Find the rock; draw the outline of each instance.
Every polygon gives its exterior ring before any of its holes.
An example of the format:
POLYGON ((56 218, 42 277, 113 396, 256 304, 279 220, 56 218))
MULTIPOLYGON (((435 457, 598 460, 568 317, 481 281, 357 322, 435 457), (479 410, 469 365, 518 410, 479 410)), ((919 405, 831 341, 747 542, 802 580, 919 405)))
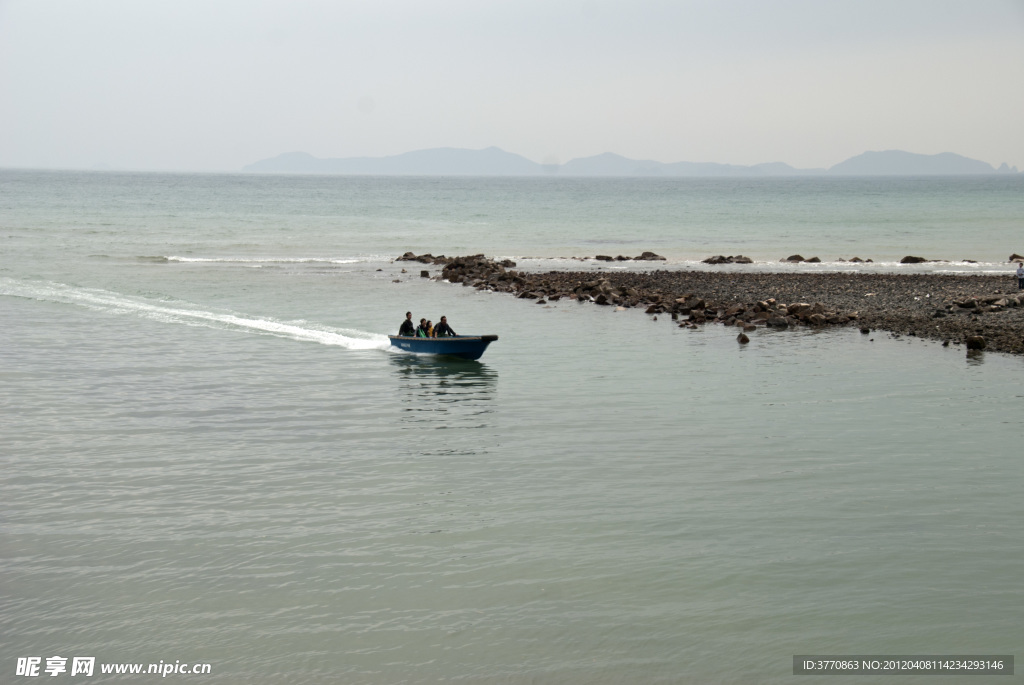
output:
POLYGON ((808 317, 808 322, 810 325, 819 326, 824 325, 827 321, 825 316, 821 314, 813 314, 808 317))
POLYGON ((798 316, 805 313, 809 313, 813 305, 803 302, 790 304, 787 309, 788 314, 798 316))
POLYGON ((984 350, 987 344, 986 340, 983 336, 977 335, 967 337, 966 341, 967 349, 970 350, 984 350))
POLYGON ((855 256, 849 260, 852 263, 860 263, 864 261, 860 258, 855 256))
POLYGON ((785 317, 777 316, 771 316, 767 321, 767 326, 771 327, 782 328, 787 328, 789 325, 789 321, 785 317))
POLYGON ((801 262, 805 260, 800 254, 795 254, 788 257, 780 261, 791 262, 801 262))
POLYGON ((746 334, 741 332, 737 337, 737 341, 741 344, 746 344, 750 342, 749 338, 746 334))
POLYGON ((909 255, 904 257, 900 261, 901 264, 915 264, 927 262, 928 260, 924 258, 920 257, 912 256, 909 255))
POLYGON ((862 327, 861 326, 860 331, 862 334, 869 334, 870 332, 870 328, 866 327, 862 327))
POLYGON ((608 255, 596 255, 594 259, 600 261, 614 261, 614 258, 608 255))
POLYGON ((809 258, 805 260, 804 259, 805 263, 819 263, 821 262, 820 258, 816 257, 809 258))
POLYGON ((546 300, 542 299, 538 299, 536 302, 536 304, 542 304, 540 305, 546 304, 546 300))
POLYGON ((718 255, 707 258, 701 262, 703 263, 716 265, 721 264, 750 264, 754 262, 751 258, 741 255, 730 256, 718 255))
POLYGON ((634 260, 641 261, 656 261, 660 260, 662 261, 666 260, 666 258, 649 251, 644 251, 641 255, 634 258, 634 260))
POLYGON ((752 324, 746 323, 748 324, 744 324, 743 329, 746 332, 756 331, 757 330, 757 326, 752 324))
MULTIPOLYGON (((398 261, 415 261, 428 264, 445 264, 452 260, 443 255, 436 257, 428 253, 421 255, 416 255, 411 252, 406 252, 400 257, 395 260, 398 261)), ((482 259, 484 255, 476 255, 475 257, 482 259)))
POLYGON ((429 278, 430 274, 428 270, 421 270, 420 275, 421 277, 425 278, 429 278))
POLYGON ((1013 253, 1007 260, 1011 262, 1024 261, 1024 256, 1022 256, 1016 253, 1013 253))

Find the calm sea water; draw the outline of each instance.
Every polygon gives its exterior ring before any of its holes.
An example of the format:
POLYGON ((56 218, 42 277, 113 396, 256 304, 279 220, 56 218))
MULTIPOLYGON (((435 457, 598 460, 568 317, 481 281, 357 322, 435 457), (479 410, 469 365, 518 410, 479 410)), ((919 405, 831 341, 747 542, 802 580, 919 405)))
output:
MULTIPOLYGON (((210 676, 167 676, 214 683, 790 683, 793 654, 1014 654, 1021 643, 1024 487, 1019 433, 1024 396, 1022 360, 854 331, 760 331, 742 348, 731 329, 682 330, 642 314, 563 302, 545 306, 418 278, 420 267, 390 261, 404 251, 525 257, 527 269, 581 264, 546 258, 657 251, 679 269, 711 254, 751 254, 766 270, 792 252, 820 256, 831 270, 837 257, 873 258, 877 270, 1010 271, 1005 263, 1024 218, 1024 183, 1015 176, 980 179, 786 179, 764 180, 402 179, 0 172, 0 413, 3 429, 0 493, 0 682, 14 682, 17 657, 95 656, 98 663, 210 663, 210 676), (436 320, 444 313, 460 333, 497 333, 500 337, 478 364, 392 354, 386 344, 407 310, 436 320), (894 265, 904 253, 951 261, 912 267, 894 265)), ((101 675, 88 682, 132 682, 148 677, 101 675)))

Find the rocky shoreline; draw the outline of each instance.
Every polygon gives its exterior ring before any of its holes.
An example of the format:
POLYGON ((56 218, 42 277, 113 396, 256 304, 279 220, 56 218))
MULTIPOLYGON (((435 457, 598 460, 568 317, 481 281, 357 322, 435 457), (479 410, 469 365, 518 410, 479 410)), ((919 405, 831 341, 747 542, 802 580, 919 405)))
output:
MULTIPOLYGON (((1017 291, 1015 276, 924 274, 804 273, 719 273, 704 271, 666 271, 602 273, 565 271, 529 273, 514 270, 515 264, 507 259, 500 263, 482 256, 448 257, 407 253, 398 259, 443 266, 440 279, 483 290, 503 292, 541 303, 566 299, 606 306, 642 309, 649 314, 669 318, 681 327, 695 327, 709 323, 727 324, 748 332, 763 326, 782 329, 794 326, 858 326, 864 333, 875 329, 957 345, 1024 355, 1024 291, 1017 291)), ((744 343, 742 331, 737 338, 744 343)))

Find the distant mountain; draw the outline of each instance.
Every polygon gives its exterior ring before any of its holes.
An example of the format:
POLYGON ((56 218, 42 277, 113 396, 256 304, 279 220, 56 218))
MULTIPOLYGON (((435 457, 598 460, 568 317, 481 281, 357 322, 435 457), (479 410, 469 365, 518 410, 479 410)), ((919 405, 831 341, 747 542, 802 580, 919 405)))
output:
POLYGON ((439 148, 415 151, 393 156, 321 159, 304 152, 290 152, 243 167, 244 172, 274 174, 400 175, 491 176, 539 176, 543 175, 629 177, 699 177, 845 175, 947 175, 1017 173, 1016 169, 1004 164, 997 170, 987 163, 950 153, 923 155, 900 151, 866 152, 827 169, 798 169, 780 162, 749 166, 687 162, 665 163, 649 160, 634 160, 612 153, 574 159, 562 165, 541 165, 521 156, 493 147, 480 150, 439 148))
POLYGON ((878 152, 866 152, 831 167, 827 172, 831 175, 861 175, 865 176, 886 175, 959 175, 992 174, 997 172, 990 164, 948 152, 932 155, 926 155, 894 150, 878 152))
POLYGON ((801 175, 824 173, 821 169, 796 169, 784 163, 774 163, 745 166, 710 163, 681 162, 673 163, 664 163, 647 160, 634 160, 612 153, 606 153, 591 157, 574 159, 557 168, 557 174, 567 176, 688 176, 693 177, 726 176, 801 175))

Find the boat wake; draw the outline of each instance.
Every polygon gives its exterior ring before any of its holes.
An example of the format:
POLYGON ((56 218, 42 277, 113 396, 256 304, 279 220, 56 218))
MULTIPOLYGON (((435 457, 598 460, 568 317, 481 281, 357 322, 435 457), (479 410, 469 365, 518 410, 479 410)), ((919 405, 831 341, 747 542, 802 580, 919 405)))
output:
POLYGON ((22 281, 9 278, 0 278, 0 296, 16 297, 41 301, 76 305, 99 311, 133 315, 162 322, 262 334, 294 340, 341 347, 352 350, 391 350, 388 336, 352 329, 337 328, 304 321, 287 322, 228 313, 209 312, 189 303, 173 303, 129 296, 105 290, 77 287, 59 283, 22 281))

